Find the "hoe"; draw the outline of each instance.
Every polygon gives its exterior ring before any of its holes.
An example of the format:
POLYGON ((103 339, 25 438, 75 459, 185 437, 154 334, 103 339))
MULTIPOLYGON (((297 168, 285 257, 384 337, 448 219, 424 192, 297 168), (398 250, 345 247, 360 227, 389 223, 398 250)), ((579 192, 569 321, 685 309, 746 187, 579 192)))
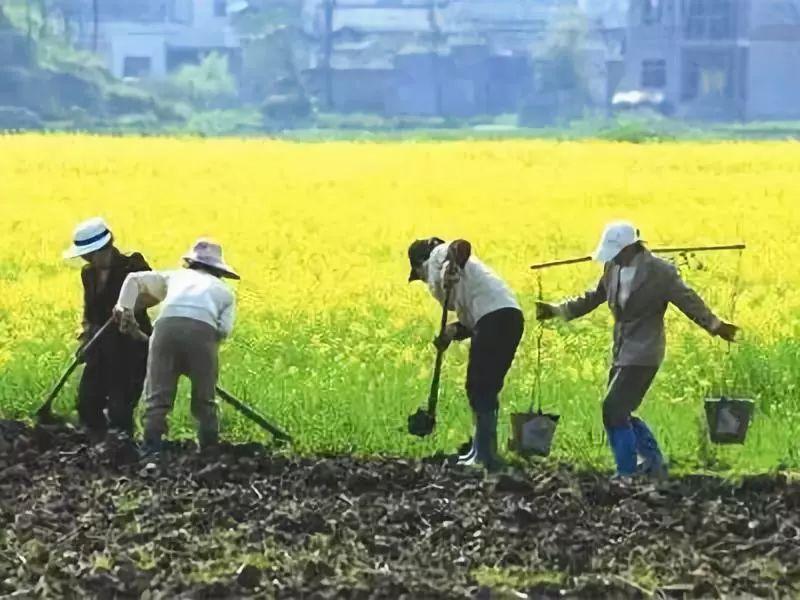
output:
MULTIPOLYGON (((82 359, 91 348, 96 344, 99 339, 113 324, 113 319, 109 319, 93 337, 83 346, 78 351, 74 359, 62 375, 47 397, 44 403, 36 413, 37 421, 44 425, 60 423, 62 420, 53 413, 52 408, 54 401, 64 386, 66 382, 80 364, 82 359)), ((243 403, 227 391, 217 385, 216 391, 218 396, 242 414, 281 441, 293 442, 293 437, 273 425, 252 408, 243 403)), ((147 342, 150 338, 137 328, 130 332, 131 336, 143 342, 147 342)))
POLYGON ((35 416, 38 422, 44 425, 61 423, 61 419, 56 416, 52 410, 53 403, 71 375, 77 368, 86 354, 97 342, 100 338, 112 325, 113 321, 109 319, 86 344, 80 347, 73 360, 57 382, 45 400, 43 404, 37 411, 35 416))
MULTIPOLYGON (((291 436, 272 424, 265 418, 256 411, 219 386, 216 386, 216 392, 219 397, 247 418, 271 434, 276 439, 292 443, 293 439, 291 436)), ((143 342, 149 341, 149 337, 137 327, 128 332, 132 337, 143 342)))

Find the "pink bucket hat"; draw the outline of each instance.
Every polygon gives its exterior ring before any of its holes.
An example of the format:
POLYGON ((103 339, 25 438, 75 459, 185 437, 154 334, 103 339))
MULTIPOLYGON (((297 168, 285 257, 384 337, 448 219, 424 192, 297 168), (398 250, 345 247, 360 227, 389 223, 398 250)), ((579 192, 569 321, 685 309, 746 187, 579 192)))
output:
POLYGON ((211 240, 202 238, 197 240, 189 252, 182 257, 186 261, 211 267, 221 272, 230 279, 240 280, 240 277, 237 272, 224 261, 222 249, 221 245, 211 240))

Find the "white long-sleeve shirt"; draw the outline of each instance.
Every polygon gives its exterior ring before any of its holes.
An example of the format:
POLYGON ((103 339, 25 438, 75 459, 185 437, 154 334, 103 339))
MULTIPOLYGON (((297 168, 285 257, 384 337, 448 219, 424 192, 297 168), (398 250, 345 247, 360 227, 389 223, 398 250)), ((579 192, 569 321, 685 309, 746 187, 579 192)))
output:
MULTIPOLYGON (((458 269, 458 281, 453 288, 448 309, 455 311, 461 324, 471 330, 483 316, 501 309, 508 308, 520 309, 519 303, 511 290, 499 276, 476 257, 471 256, 463 269, 458 269)), ((426 272, 426 282, 432 295, 443 305, 445 298, 444 281, 449 244, 441 244, 434 248, 425 264, 426 272)))
POLYGON ((220 279, 204 271, 191 269, 181 269, 172 271, 156 271, 132 273, 125 279, 117 305, 125 309, 132 309, 136 306, 137 298, 142 294, 146 294, 163 303, 162 309, 158 318, 179 317, 195 319, 209 324, 219 332, 221 340, 231 335, 235 318, 235 297, 232 290, 220 279))

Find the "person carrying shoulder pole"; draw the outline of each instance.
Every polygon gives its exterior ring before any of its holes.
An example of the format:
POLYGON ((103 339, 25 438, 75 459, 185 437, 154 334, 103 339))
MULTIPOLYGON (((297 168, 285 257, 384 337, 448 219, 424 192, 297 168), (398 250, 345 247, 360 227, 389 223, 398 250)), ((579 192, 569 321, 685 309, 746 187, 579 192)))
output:
MULTIPOLYGON (((149 271, 150 267, 141 253, 122 254, 115 245, 114 237, 108 225, 102 218, 96 217, 80 223, 75 230, 71 247, 63 253, 65 259, 81 258, 86 263, 81 270, 83 293, 83 315, 81 331, 77 339, 82 343, 77 357, 86 363, 78 389, 77 408, 80 421, 93 441, 101 441, 110 427, 131 436, 134 432, 134 411, 143 389, 147 360, 147 345, 114 331, 104 331, 93 348, 84 354, 81 348, 98 332, 109 319, 126 277, 131 273, 149 271)), ((146 309, 132 305, 134 319, 142 331, 149 334, 152 330, 146 309)))
POLYGON ((163 303, 151 340, 145 387, 144 442, 143 451, 145 455, 159 453, 167 430, 167 417, 175 400, 179 377, 184 374, 191 380, 191 411, 198 424, 198 439, 201 449, 217 445, 219 428, 215 398, 218 375, 218 345, 231 335, 235 317, 235 297, 232 290, 222 282, 222 278, 239 279, 239 275, 224 262, 221 245, 202 238, 196 242, 190 252, 183 256, 185 269, 132 274, 126 279, 113 313, 122 332, 133 331, 132 310, 140 297, 151 297, 152 304, 163 303))
POLYGON ((614 318, 612 362, 606 395, 603 404, 603 419, 619 477, 633 476, 637 471, 637 453, 643 460, 639 473, 658 477, 667 473, 664 458, 655 437, 645 422, 632 414, 639 408, 664 358, 666 345, 664 315, 669 304, 673 304, 691 320, 711 334, 730 342, 734 341, 739 328, 717 318, 700 297, 683 281, 674 265, 653 255, 645 246, 636 228, 628 222, 613 222, 606 227, 594 256, 595 260, 604 264, 604 272, 597 286, 580 297, 557 304, 537 302, 537 320, 560 317, 568 321, 586 315, 607 301, 614 318))
POLYGON ((466 384, 466 390, 476 426, 471 449, 459 459, 460 464, 481 464, 490 471, 502 466, 497 454, 497 424, 500 393, 504 385, 504 379, 512 363, 524 329, 523 313, 512 291, 501 278, 471 253, 471 245, 466 240, 458 240, 448 243, 436 237, 414 241, 407 250, 411 268, 409 282, 420 280, 425 282, 434 298, 443 306, 449 289, 449 310, 455 310, 459 322, 448 324, 443 334, 434 341, 436 348, 445 351, 453 341, 471 339, 466 384))

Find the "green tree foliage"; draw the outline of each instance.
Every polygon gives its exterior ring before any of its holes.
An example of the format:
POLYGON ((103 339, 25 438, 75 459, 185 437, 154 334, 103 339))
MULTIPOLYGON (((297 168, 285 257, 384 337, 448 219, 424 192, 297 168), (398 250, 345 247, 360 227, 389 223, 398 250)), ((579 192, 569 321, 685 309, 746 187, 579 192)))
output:
POLYGON ((174 92, 189 100, 196 105, 207 109, 223 107, 232 103, 235 99, 237 91, 237 86, 228 68, 227 58, 219 53, 210 53, 197 65, 185 65, 171 77, 171 87, 174 92))
POLYGON ((588 33, 588 24, 585 14, 578 10, 567 9, 563 11, 554 22, 547 35, 543 57, 543 64, 540 81, 540 86, 543 91, 551 92, 556 91, 571 91, 583 97, 587 95, 587 65, 583 51, 588 33))

